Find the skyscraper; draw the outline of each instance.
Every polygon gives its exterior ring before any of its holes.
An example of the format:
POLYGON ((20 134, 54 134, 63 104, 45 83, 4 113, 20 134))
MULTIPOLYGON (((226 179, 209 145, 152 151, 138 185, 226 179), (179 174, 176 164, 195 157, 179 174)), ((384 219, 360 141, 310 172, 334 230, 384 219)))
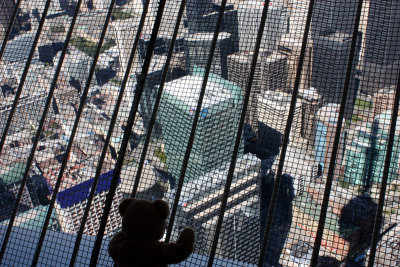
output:
MULTIPOLYGON (((13 122, 9 131, 10 134, 18 132, 22 129, 27 128, 32 123, 34 124, 39 121, 46 102, 47 92, 48 88, 50 88, 50 81, 41 69, 32 69, 28 74, 26 79, 22 96, 16 108, 13 118, 13 122)), ((0 105, 0 134, 2 132, 8 117, 11 111, 11 107, 10 105, 0 105)), ((51 108, 48 116, 51 116, 53 111, 51 108)), ((4 104, 7 102, 3 99, 4 104)))
MULTIPOLYGON (((231 54, 239 51, 239 43, 238 20, 238 10, 234 9, 229 10, 225 9, 222 20, 220 28, 220 32, 226 32, 230 34, 230 40, 229 45, 224 49, 228 50, 227 54, 231 54)), ((201 16, 198 24, 195 29, 194 33, 201 32, 207 32, 214 33, 219 14, 218 10, 210 13, 201 16)))
MULTIPOLYGON (((57 196, 57 200, 55 206, 55 212, 58 216, 61 228, 61 230, 65 232, 76 233, 79 228, 83 214, 87 204, 87 199, 89 195, 94 178, 84 181, 59 192, 57 196)), ((95 192, 95 196, 91 204, 88 218, 86 222, 84 233, 88 235, 96 235, 99 228, 104 205, 113 175, 113 171, 111 171, 100 175, 98 185, 95 192)), ((121 217, 117 208, 122 199, 122 195, 121 191, 118 187, 111 208, 106 229, 106 235, 112 234, 119 229, 121 222, 121 217)))
MULTIPOLYGON (((25 169, 26 165, 22 163, 16 163, 10 165, 6 167, 2 167, 0 174, 0 221, 6 219, 10 217, 18 194, 25 169)), ((32 185, 32 180, 28 177, 26 185, 23 191, 21 199, 19 203, 18 212, 23 212, 33 208, 40 203, 39 202, 37 195, 32 185)))
MULTIPOLYGON (((172 36, 178 14, 179 9, 180 5, 180 0, 169 0, 165 2, 165 3, 159 31, 159 35, 172 36)), ((156 0, 149 0, 150 1, 147 14, 145 23, 142 34, 145 39, 149 39, 152 31, 157 14, 160 1, 156 0)), ((141 7, 143 8, 147 1, 147 0, 141 0, 141 7)), ((187 3, 186 8, 188 10, 191 3, 187 3)), ((140 4, 135 7, 140 10, 140 4)), ((182 25, 181 30, 181 31, 183 27, 182 25)))
POLYGON ((368 94, 372 94, 383 88, 397 84, 398 76, 398 72, 400 68, 400 7, 400 2, 393 0, 383 1, 375 0, 371 0, 369 5, 368 22, 366 30, 364 54, 361 68, 362 72, 361 81, 361 89, 368 94))
POLYGON ((355 21, 358 2, 357 0, 316 0, 313 11, 311 32, 313 36, 323 34, 329 32, 333 32, 337 31, 342 33, 351 34, 353 33, 354 25, 355 21))
MULTIPOLYGON (((282 144, 286 126, 286 122, 289 115, 289 111, 292 95, 282 92, 266 91, 258 96, 258 102, 257 106, 258 116, 258 127, 259 143, 265 148, 275 153, 279 152, 279 149, 282 144)), ((291 130, 291 139, 294 140, 301 138, 301 105, 300 101, 297 101, 294 113, 294 118, 291 130)))
MULTIPOLYGON (((329 165, 331 161, 331 157, 333 150, 334 139, 336 134, 337 124, 339 116, 339 104, 329 103, 321 108, 315 115, 316 130, 315 143, 315 157, 317 162, 321 165, 323 173, 325 175, 328 173, 329 165)), ((343 122, 337 154, 336 161, 335 170, 339 170, 342 166, 341 166, 344 155, 347 134, 344 129, 344 122, 343 122)))
MULTIPOLYGON (((254 132, 258 131, 257 101, 259 95, 266 91, 282 91, 286 89, 287 73, 287 60, 286 56, 280 53, 262 50, 259 54, 257 62, 255 75, 253 81, 249 102, 247 109, 246 121, 252 128, 254 132)), ((228 60, 229 80, 241 87, 243 97, 244 97, 247 87, 250 71, 253 52, 240 52, 232 55, 228 56, 228 60)))
MULTIPOLYGON (((312 77, 311 84, 322 98, 329 103, 341 103, 347 72, 347 68, 350 58, 350 51, 352 39, 352 35, 335 31, 334 33, 324 33, 321 35, 314 35, 313 40, 312 77)), ((360 37, 357 42, 356 52, 353 56, 353 67, 351 73, 349 86, 346 101, 345 118, 350 119, 352 115, 355 98, 357 94, 358 88, 355 77, 355 68, 358 62, 360 47, 360 37)))
MULTIPOLYGON (((210 52, 212 40, 213 40, 213 33, 201 33, 191 34, 185 38, 185 49, 187 69, 188 73, 192 73, 194 67, 206 68, 206 67, 210 52)), ((228 77, 227 60, 227 52, 231 35, 228 33, 220 32, 218 36, 217 43, 214 53, 213 58, 211 69, 211 73, 216 74, 220 76, 225 79, 229 78, 228 77)))
POLYGON ((372 113, 374 118, 388 110, 392 110, 394 105, 395 99, 396 86, 389 86, 391 87, 384 88, 380 90, 376 93, 373 96, 373 102, 372 104, 373 108, 372 113))
POLYGON ((370 0, 370 5, 368 17, 368 23, 366 33, 365 56, 365 61, 381 65, 388 65, 400 60, 400 27, 399 29, 400 21, 400 2, 395 0, 382 1, 376 0, 370 0))
MULTIPOLYGON (((216 252, 217 257, 234 259, 249 264, 256 264, 260 251, 260 247, 261 229, 260 224, 261 186, 260 180, 261 160, 254 155, 250 154, 246 154, 238 157, 232 179, 231 191, 227 203, 227 207, 222 226, 216 252)), ((221 199, 224 192, 224 187, 228 173, 230 162, 227 162, 205 173, 197 179, 185 183, 181 192, 181 201, 179 204, 179 212, 176 219, 177 223, 173 231, 174 235, 178 235, 180 229, 179 225, 186 225, 193 228, 197 232, 196 239, 195 252, 204 255, 208 255, 208 249, 212 243, 218 219, 218 213, 221 199)), ((173 189, 167 196, 167 200, 171 203, 174 201, 175 193, 173 189)))
MULTIPOLYGON (((242 94, 244 98, 246 92, 250 73, 252 57, 253 53, 239 52, 228 56, 228 80, 238 85, 242 90, 242 94)), ((265 53, 261 53, 260 59, 257 62, 255 72, 252 83, 251 94, 249 100, 248 106, 246 111, 246 115, 245 122, 251 126, 253 131, 258 131, 257 116, 257 96, 261 93, 262 89, 262 59, 265 53)))
POLYGON ((196 33, 200 31, 198 30, 204 26, 201 25, 202 21, 202 16, 210 13, 213 12, 213 1, 211 0, 188 0, 186 6, 186 10, 188 26, 189 33, 196 33))
POLYGON ((309 5, 309 1, 307 0, 293 0, 289 1, 289 34, 302 36, 304 33, 305 27, 308 11, 309 5))
MULTIPOLYGON (((210 75, 207 85, 204 100, 201 108, 200 117, 197 126, 196 135, 194 143, 185 177, 185 181, 196 179, 201 175, 210 170, 225 163, 231 158, 237 130, 235 130, 239 121, 240 110, 242 99, 239 87, 214 75, 210 75)), ((198 99, 203 80, 203 76, 187 76, 166 83, 163 93, 158 118, 163 130, 163 140, 165 147, 165 151, 168 168, 168 172, 176 178, 180 177, 182 166, 189 137, 192 127, 193 119, 197 106, 198 99)), ((238 155, 243 154, 243 147, 242 145, 238 155)))
MULTIPOLYGON (((291 33, 283 34, 278 43, 278 47, 277 45, 278 52, 286 56, 287 58, 287 80, 286 87, 285 91, 290 92, 294 91, 294 85, 297 73, 298 66, 300 58, 302 43, 302 35, 295 35, 291 33)), ((305 55, 304 54, 303 66, 301 74, 300 85, 299 83, 300 88, 307 89, 311 86, 312 64, 312 41, 310 38, 307 43, 305 55)))
MULTIPOLYGON (((264 5, 264 1, 243 1, 238 3, 238 17, 239 23, 238 27, 239 31, 239 51, 254 51, 257 35, 261 20, 264 5)), ((271 1, 266 20, 265 27, 261 44, 261 48, 268 50, 276 50, 276 41, 287 31, 288 15, 287 8, 281 3, 271 1)))
POLYGON ((14 1, 12 0, 5 0, 0 2, 0 45, 3 41, 4 35, 9 25, 11 17, 11 15, 14 9, 14 1))
POLYGON ((302 108, 301 136, 307 140, 311 146, 315 140, 316 129, 315 124, 315 115, 318 110, 322 107, 322 98, 317 93, 314 88, 309 88, 311 89, 307 89, 299 91, 299 95, 302 101, 302 108))
MULTIPOLYGON (((121 69, 122 73, 125 73, 128 63, 130 55, 134 42, 136 34, 138 27, 139 21, 136 17, 131 19, 121 20, 116 23, 112 23, 116 42, 118 50, 121 69)), ((138 71, 139 57, 139 51, 136 51, 134 60, 131 71, 133 74, 138 71)))

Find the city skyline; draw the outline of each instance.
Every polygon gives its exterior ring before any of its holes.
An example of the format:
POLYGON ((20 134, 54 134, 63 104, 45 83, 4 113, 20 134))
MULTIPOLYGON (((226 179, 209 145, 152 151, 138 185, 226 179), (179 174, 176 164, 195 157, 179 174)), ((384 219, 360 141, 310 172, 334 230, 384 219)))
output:
MULTIPOLYGON (((303 44, 309 2, 304 0, 270 1, 251 88, 248 88, 264 1, 227 1, 218 36, 214 34, 222 4, 213 0, 187 1, 175 41, 173 35, 181 1, 167 1, 158 35, 152 36, 156 30, 157 1, 151 1, 143 29, 136 37, 146 0, 116 1, 108 24, 105 28, 110 1, 83 1, 67 48, 65 43, 76 9, 77 1, 51 1, 46 17, 42 18, 46 1, 22 2, 8 40, 4 39, 16 2, 9 0, 0 5, 0 45, 7 42, 0 61, 0 133, 4 145, 0 149, 0 196, 1 224, 6 228, 15 212, 14 227, 47 228, 44 217, 48 217, 49 230, 75 235, 83 226, 83 235, 98 236, 104 210, 108 220, 103 231, 106 239, 119 230, 121 218, 116 208, 122 199, 131 195, 137 181, 137 196, 151 200, 164 198, 176 212, 170 234, 175 235, 181 227, 191 226, 197 234, 195 254, 186 264, 205 265, 212 246, 214 232, 219 223, 222 231, 214 252, 216 260, 234 260, 244 265, 257 264, 261 253, 269 266, 309 266, 315 239, 320 234, 319 262, 367 264, 370 251, 368 245, 377 238, 374 228, 378 209, 387 148, 393 149, 387 175, 387 190, 380 228, 393 234, 392 226, 399 222, 399 131, 397 126, 392 140, 390 126, 399 76, 400 58, 400 2, 393 0, 383 3, 377 0, 365 1, 358 11, 358 1, 315 1, 307 42, 303 44), (325 223, 323 233, 319 233, 320 215, 324 209, 325 223), (262 249, 265 228, 269 233, 269 243, 262 249), (275 208, 274 218, 268 218, 271 201, 275 208), (359 28, 353 32, 359 10, 359 28), (133 45, 137 40, 135 54, 130 61, 133 45), (14 209, 20 191, 19 210, 14 209), (89 216, 82 221, 86 208, 89 216), (26 189, 21 192, 21 184, 26 184, 26 189), (174 200, 178 190, 180 201, 174 200), (255 245, 246 247, 246 241, 255 245)), ((396 245, 395 237, 381 236, 374 262, 385 266, 400 262, 393 244, 389 264, 382 255, 388 239, 396 245)))

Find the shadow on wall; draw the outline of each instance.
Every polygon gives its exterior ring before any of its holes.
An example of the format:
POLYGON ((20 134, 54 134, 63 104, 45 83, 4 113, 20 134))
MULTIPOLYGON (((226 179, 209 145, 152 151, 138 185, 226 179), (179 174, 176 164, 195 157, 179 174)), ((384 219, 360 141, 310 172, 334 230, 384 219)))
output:
MULTIPOLYGON (((294 198, 293 177, 286 174, 283 174, 278 195, 270 236, 270 240, 266 252, 265 258, 267 263, 273 266, 281 266, 279 263, 280 256, 284 247, 287 237, 289 233, 292 220, 292 202, 294 198)), ((263 198, 262 203, 265 203, 265 206, 262 206, 261 215, 261 236, 264 237, 264 230, 268 215, 268 212, 270 204, 275 180, 275 173, 273 171, 266 177, 263 188, 263 198)))
POLYGON ((341 237, 350 243, 350 248, 345 266, 364 266, 365 255, 363 251, 366 249, 371 242, 375 217, 377 209, 377 204, 373 202, 369 196, 361 195, 352 199, 342 208, 339 220, 339 233, 341 237))
POLYGON ((339 221, 339 232, 342 237, 348 241, 352 241, 356 244, 369 244, 371 241, 374 224, 374 221, 377 208, 377 204, 373 202, 371 198, 367 196, 360 195, 350 200, 348 204, 343 207, 341 211, 341 215, 339 221), (351 235, 347 234, 356 226, 359 230, 357 235, 351 235))

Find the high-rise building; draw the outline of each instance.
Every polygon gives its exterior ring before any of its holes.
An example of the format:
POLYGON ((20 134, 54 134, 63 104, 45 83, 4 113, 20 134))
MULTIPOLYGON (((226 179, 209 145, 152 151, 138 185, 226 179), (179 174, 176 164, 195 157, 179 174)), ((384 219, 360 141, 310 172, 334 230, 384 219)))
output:
MULTIPOLYGON (((290 92, 294 91, 294 85, 301 53, 302 41, 302 36, 289 33, 283 35, 278 42, 278 52, 286 56, 287 56, 287 80, 286 87, 287 87, 285 91, 290 92)), ((308 89, 311 85, 312 65, 312 41, 310 38, 307 43, 306 51, 304 56, 303 65, 299 87, 304 89, 308 89)))
MULTIPOLYGON (((283 137, 285 133, 286 123, 289 113, 290 104, 292 97, 291 95, 283 92, 266 91, 258 96, 258 102, 257 106, 258 116, 258 140, 261 145, 272 152, 278 153, 283 141, 283 137)), ((301 103, 297 100, 294 112, 293 122, 290 135, 291 142, 298 142, 301 137, 301 103)))
MULTIPOLYGON (((0 221, 7 219, 11 216, 16 199, 18 194, 25 169, 26 165, 21 163, 16 163, 6 167, 3 167, 0 173, 0 221)), ((23 191, 21 199, 19 203, 18 212, 23 212, 33 208, 37 205, 39 205, 39 200, 35 191, 32 185, 32 180, 28 177, 27 181, 26 186, 23 191)))
POLYGON ((108 10, 111 1, 107 0, 88 0, 88 6, 91 6, 92 9, 104 11, 104 10, 108 10))
MULTIPOLYGON (((270 241, 266 249, 266 261, 272 266, 276 266, 283 262, 284 255, 287 251, 284 247, 285 243, 292 243, 295 235, 297 237, 297 229, 292 228, 294 217, 298 215, 293 210, 293 199, 303 194, 305 190, 313 179, 315 179, 314 163, 308 161, 303 149, 299 149, 289 144, 287 148, 285 159, 285 163, 283 166, 281 180, 279 188, 274 217, 272 222, 270 236, 270 241)), ((262 216, 261 221, 265 225, 268 212, 271 202, 272 188, 273 188, 277 178, 276 172, 278 168, 280 156, 272 156, 267 160, 272 166, 266 171, 265 184, 266 192, 263 200, 265 208, 261 212, 262 216)), ((298 238, 304 238, 303 235, 298 238)), ((287 262, 282 265, 287 265, 287 262)))
MULTIPOLYGON (((258 30, 259 29, 264 5, 264 1, 242 1, 238 3, 238 7, 239 51, 254 51, 258 30)), ((265 27, 261 44, 261 48, 268 50, 276 50, 276 43, 287 30, 288 18, 288 12, 286 7, 282 3, 276 2, 270 2, 270 6, 268 10, 265 27)))
MULTIPOLYGON (((256 264, 260 251, 261 230, 260 225, 261 187, 260 178, 261 160, 251 154, 248 154, 238 157, 232 179, 231 191, 227 203, 227 208, 224 217, 216 252, 216 257, 234 259, 249 264, 256 264)), ((182 189, 178 212, 175 226, 173 231, 174 235, 178 235, 181 224, 193 228, 196 232, 196 239, 195 252, 204 255, 208 255, 213 239, 218 219, 218 214, 220 205, 220 201, 224 193, 224 188, 230 164, 229 161, 205 173, 197 179, 185 183, 182 189)), ((172 204, 175 197, 175 190, 173 190, 166 195, 166 200, 172 204)))
MULTIPOLYGON (((378 115, 375 119, 373 124, 369 123, 355 129, 355 136, 351 143, 351 145, 347 147, 346 156, 344 177, 346 182, 352 185, 360 185, 369 187, 373 184, 382 182, 383 171, 388 143, 389 128, 392 111, 387 109, 385 112, 378 115)), ((399 168, 398 166, 400 153, 398 147, 400 140, 400 127, 396 126, 393 147, 388 176, 388 183, 395 179, 399 168)))
MULTIPOLYGON (((329 103, 321 108, 316 114, 315 117, 316 130, 315 141, 314 148, 315 146, 315 156, 316 160, 322 168, 323 174, 327 175, 333 150, 333 146, 336 133, 337 124, 339 117, 339 104, 329 103)), ((335 167, 335 171, 337 170, 341 170, 342 166, 342 161, 344 157, 347 133, 344 129, 344 121, 343 123, 340 135, 339 147, 338 147, 335 167)), ((339 175, 339 172, 335 172, 335 175, 339 175)))
POLYGON ((398 74, 400 67, 400 48, 399 44, 400 40, 400 2, 393 0, 387 1, 371 0, 369 4, 368 21, 365 33, 365 45, 362 65, 361 66, 362 75, 361 80, 361 89, 368 94, 372 94, 383 88, 397 84, 398 74))
MULTIPOLYGON (((161 198, 164 194, 166 190, 165 182, 161 179, 159 174, 155 171, 155 167, 153 165, 144 163, 141 175, 136 194, 136 198, 146 199, 152 201, 152 200, 161 198)), ((121 174, 121 182, 119 186, 125 199, 131 197, 132 192, 135 181, 139 163, 129 163, 122 169, 121 174)))
MULTIPOLYGON (((291 95, 283 92, 266 91, 258 96, 258 104, 257 108, 258 114, 258 129, 259 143, 267 149, 273 152, 277 153, 282 144, 284 133, 285 133, 286 123, 289 113, 290 105, 292 97, 291 95)), ((293 123, 291 129, 290 139, 297 142, 301 137, 301 103, 298 99, 294 112, 293 123)))
MULTIPOLYGON (((350 51, 352 39, 352 35, 344 33, 336 32, 319 35, 315 35, 313 39, 312 77, 311 82, 311 86, 314 87, 324 100, 329 103, 341 103, 347 72, 347 68, 350 58, 350 51)), ((358 87, 355 77, 355 68, 358 62, 360 47, 360 42, 358 42, 355 55, 353 57, 353 67, 351 72, 350 81, 346 98, 345 119, 351 119, 356 95, 357 95, 358 87)))
MULTIPOLYGON (((384 166, 385 164, 386 152, 388 148, 388 144, 389 134, 390 127, 389 127, 392 115, 393 110, 387 110, 387 111, 377 116, 374 121, 373 129, 374 133, 373 137, 375 138, 374 147, 374 152, 372 157, 371 172, 371 177, 370 182, 375 183, 380 183, 382 182, 384 166)), ((399 168, 399 163, 400 153, 399 149, 400 135, 400 118, 397 117, 396 127, 395 132, 394 141, 388 175, 388 183, 395 179, 396 179, 399 168)))
MULTIPOLYGON (((35 33, 31 32, 28 33, 20 34, 13 39, 8 41, 7 44, 6 48, 3 55, 2 60, 3 61, 7 63, 20 62, 24 62, 28 59, 29 55, 34 43, 35 33)), ((33 60, 34 63, 37 54, 36 51, 33 60)))
POLYGON ((313 36, 323 34, 329 32, 339 32, 349 34, 353 33, 356 17, 356 13, 358 4, 358 0, 316 0, 313 11, 311 32, 313 36))
MULTIPOLYGON (((229 10, 225 9, 222 20, 220 28, 220 32, 226 32, 230 34, 230 40, 229 45, 224 49, 228 50, 227 54, 231 54, 239 51, 239 43, 238 20, 238 11, 234 9, 229 10)), ((196 29, 195 33, 202 32, 208 32, 213 33, 215 30, 219 14, 218 10, 207 14, 202 15, 199 23, 196 29)))
POLYGON ((286 55, 281 54, 274 51, 270 51, 270 52, 262 54, 261 53, 262 71, 262 82, 261 80, 263 90, 276 91, 282 91, 286 90, 288 70, 287 63, 287 59, 286 55))
MULTIPOLYGON (((188 73, 193 73, 193 68, 195 67, 206 68, 211 48, 211 44, 213 39, 213 33, 198 33, 192 34, 185 38, 185 49, 187 69, 188 73)), ((220 76, 225 79, 229 78, 228 77, 227 60, 227 48, 229 47, 229 43, 231 35, 228 33, 220 32, 218 36, 217 43, 214 53, 213 58, 211 69, 211 73, 216 74, 220 76)))
POLYGON ((231 39, 230 46, 226 49, 228 49, 228 54, 231 54, 239 51, 239 42, 238 21, 238 11, 236 10, 228 10, 224 12, 224 13, 221 27, 222 31, 231 34, 231 39))
MULTIPOLYGON (((169 0, 165 2, 165 3, 159 31, 159 35, 172 36, 178 15, 178 13, 180 6, 180 0, 169 0)), ((149 39, 152 31, 157 14, 160 1, 156 0, 149 0, 150 1, 146 18, 145 25, 143 29, 143 36, 145 39, 149 39)), ((143 8, 147 1, 147 0, 141 0, 141 7, 143 8)), ((190 3, 187 3, 186 8, 189 9, 190 3)), ((136 8, 141 8, 136 3, 136 8)), ((180 28, 182 32, 183 25, 180 28)))
POLYGON ((373 96, 372 110, 373 118, 376 118, 378 115, 383 113, 389 110, 392 110, 394 105, 395 99, 396 86, 392 86, 390 87, 384 88, 380 90, 376 93, 373 96))
MULTIPOLYGON (((34 124, 40 120, 46 101, 47 91, 50 87, 50 81, 41 69, 32 69, 27 75, 24 86, 22 96, 18 102, 12 121, 12 123, 9 132, 11 134, 26 128, 33 123, 34 124)), ((0 133, 2 133, 11 111, 11 105, 7 105, 7 101, 2 101, 5 105, 0 105, 0 133)), ((53 114, 53 110, 50 108, 48 117, 53 114)))
MULTIPOLYGON (((157 38, 154 50, 154 55, 159 58, 153 58, 150 67, 149 75, 146 80, 146 84, 158 84, 161 78, 160 72, 161 74, 162 67, 165 62, 166 57, 160 59, 159 57, 166 55, 170 46, 172 33, 175 25, 170 19, 177 16, 177 7, 175 1, 167 1, 167 4, 165 8, 160 31, 157 38)), ((119 20, 113 24, 114 35, 117 45, 121 69, 117 75, 121 77, 125 74, 128 63, 130 57, 137 32, 140 18, 136 17, 135 18, 123 20, 119 20)), ((129 89, 127 95, 133 97, 132 91, 135 86, 137 76, 141 71, 142 64, 145 57, 151 33, 151 29, 149 30, 145 27, 142 32, 134 58, 127 86, 129 89)), ((185 32, 181 26, 178 34, 173 53, 177 54, 184 51, 184 38, 185 32)), ((148 17, 155 16, 151 19, 155 19, 156 5, 153 0, 150 4, 148 17)), ((179 63, 184 65, 184 63, 180 62, 179 63)))
MULTIPOLYGON (((65 58, 62 66, 62 70, 68 78, 71 84, 76 86, 81 90, 83 90, 89 77, 90 68, 91 68, 93 60, 90 56, 76 49, 71 48, 65 58)), ((92 84, 96 82, 95 76, 92 80, 92 84)))
MULTIPOLYGON (((252 57, 253 53, 239 52, 228 56, 228 80, 238 85, 242 90, 242 94, 244 98, 245 92, 247 89, 248 81, 250 73, 252 57)), ((258 127, 257 122, 257 96, 261 93, 262 89, 262 82, 261 84, 262 76, 262 58, 265 53, 261 53, 260 59, 257 62, 255 72, 252 83, 251 94, 249 100, 248 106, 246 111, 246 115, 245 122, 251 126, 253 131, 257 131, 258 127)))
POLYGON ((315 115, 322 106, 322 99, 315 90, 314 88, 309 88, 311 89, 299 90, 299 96, 302 101, 302 111, 301 136, 308 141, 312 147, 315 140, 316 129, 315 124, 315 115))
POLYGON ((289 34, 303 36, 305 30, 305 26, 308 13, 309 4, 309 0, 292 0, 290 1, 289 2, 289 34))
MULTIPOLYGON (((40 120, 46 101, 46 95, 43 94, 39 95, 28 97, 22 101, 17 106, 12 120, 12 124, 8 133, 11 134, 21 131, 21 129, 26 129, 29 125, 34 124, 40 120)), ((8 119, 12 107, 8 107, 0 111, 0 127, 4 127, 8 119)), ((50 117, 53 113, 53 109, 49 109, 50 117)), ((4 128, 1 128, 0 133, 2 133, 4 128)))
MULTIPOLYGON (((166 56, 153 56, 152 63, 146 79, 144 90, 140 100, 139 112, 143 120, 143 125, 145 129, 148 129, 150 124, 150 120, 153 112, 156 99, 158 92, 158 86, 161 82, 161 78, 165 63, 166 56)), ((161 134, 161 125, 156 121, 153 130, 153 135, 160 136, 161 134)))
MULTIPOLYGON (((196 129, 196 133, 185 177, 185 181, 193 180, 208 171, 229 161, 232 155, 242 103, 242 97, 239 87, 214 75, 210 75, 207 85, 198 123, 196 129)), ((163 132, 163 139, 168 170, 175 178, 179 179, 192 126, 194 116, 204 77, 195 75, 197 76, 186 76, 166 83, 164 89, 161 103, 158 115, 158 120, 162 126, 163 132)), ((239 154, 243 154, 243 142, 239 154)))
POLYGON ((355 129, 356 133, 351 143, 346 148, 346 159, 344 163, 345 167, 344 176, 344 181, 352 185, 367 185, 371 172, 371 159, 373 151, 374 143, 372 135, 372 128, 370 124, 364 125, 355 129))
MULTIPOLYGON (((204 25, 202 25, 202 16, 213 12, 213 1, 211 0, 188 0, 186 6, 186 11, 187 17, 188 29, 190 34, 196 33, 200 31, 199 29, 204 28, 204 25)), ((212 31, 211 28, 210 31, 212 31)))
MULTIPOLYGON (((121 69, 121 77, 125 73, 134 42, 138 27, 139 21, 136 17, 131 19, 123 20, 119 20, 118 23, 113 23, 113 28, 116 42, 119 54, 119 58, 121 69)), ((136 51, 134 61, 132 65, 131 74, 132 75, 139 71, 139 51, 136 51)))
POLYGON ((365 53, 364 58, 366 62, 382 65, 388 65, 400 60, 400 52, 399 48, 400 36, 400 2, 395 0, 382 1, 376 0, 370 0, 368 19, 368 23, 366 33, 365 53))
MULTIPOLYGON (((65 232, 76 233, 80 226, 83 214, 87 204, 87 199, 89 195, 94 178, 92 178, 60 191, 57 196, 57 200, 55 206, 55 213, 57 214, 61 228, 61 231, 65 232)), ((95 192, 95 196, 91 204, 88 218, 85 225, 84 233, 88 235, 96 235, 99 228, 101 219, 103 212, 103 208, 111 182, 113 175, 113 170, 104 174, 100 175, 98 185, 95 192)), ((110 235, 114 233, 119 229, 121 222, 121 217, 118 211, 118 206, 122 199, 122 195, 121 191, 118 187, 111 207, 105 234, 110 235)))
POLYGON ((0 45, 3 41, 3 40, 6 30, 8 29, 11 17, 11 15, 14 9, 14 0, 5 0, 0 2, 0 45))
MULTIPOLYGON (((254 132, 258 132, 257 105, 257 97, 265 91, 282 91, 286 89, 287 71, 287 61, 286 56, 276 52, 272 53, 264 50, 260 52, 257 62, 255 75, 253 81, 246 117, 246 121, 252 128, 254 132)), ((229 80, 241 87, 243 98, 247 89, 248 80, 250 72, 253 54, 252 52, 240 52, 232 55, 228 56, 228 60, 229 80)))
POLYGON ((60 8, 64 11, 65 11, 69 14, 71 14, 72 11, 73 13, 73 0, 58 0, 60 8))

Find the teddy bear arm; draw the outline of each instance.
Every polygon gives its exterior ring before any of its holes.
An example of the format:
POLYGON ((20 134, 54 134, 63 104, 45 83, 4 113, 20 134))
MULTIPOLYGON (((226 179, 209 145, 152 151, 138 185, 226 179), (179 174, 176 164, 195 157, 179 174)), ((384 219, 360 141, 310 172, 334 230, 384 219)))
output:
POLYGON ((115 260, 119 249, 120 249, 120 246, 124 239, 124 236, 122 232, 118 232, 110 241, 109 246, 109 253, 111 257, 115 260))
POLYGON ((180 235, 176 243, 166 243, 160 242, 160 250, 157 254, 162 257, 163 262, 168 263, 177 263, 182 261, 188 258, 192 252, 194 248, 194 233, 192 229, 184 229, 180 235))

